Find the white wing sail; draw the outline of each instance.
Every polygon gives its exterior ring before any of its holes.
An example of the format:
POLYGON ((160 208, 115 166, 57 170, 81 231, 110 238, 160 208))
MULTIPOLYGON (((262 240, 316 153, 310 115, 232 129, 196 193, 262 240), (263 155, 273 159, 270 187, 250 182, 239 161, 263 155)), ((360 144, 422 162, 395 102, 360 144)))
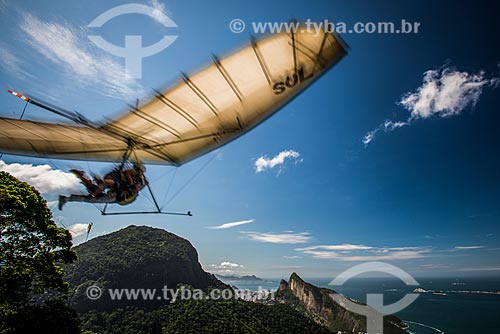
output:
POLYGON ((199 72, 189 76, 184 75, 182 80, 164 91, 160 91, 147 103, 131 110, 121 117, 100 127, 75 126, 0 118, 0 152, 53 158, 104 161, 118 161, 132 144, 134 149, 134 156, 146 163, 168 164, 178 166, 221 146, 245 133, 272 115, 317 79, 347 54, 347 49, 339 37, 324 31, 310 31, 303 27, 292 33, 280 33, 258 40, 252 40, 249 45, 227 57, 220 59, 214 57, 212 64, 199 72))

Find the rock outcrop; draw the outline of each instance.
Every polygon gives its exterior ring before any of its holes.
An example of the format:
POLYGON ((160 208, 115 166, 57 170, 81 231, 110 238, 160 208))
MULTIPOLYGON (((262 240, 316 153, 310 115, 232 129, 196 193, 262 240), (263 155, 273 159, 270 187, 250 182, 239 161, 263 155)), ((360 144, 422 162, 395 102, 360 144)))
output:
MULTIPOLYGON (((334 290, 319 288, 302 280, 296 273, 292 273, 288 282, 281 280, 276 296, 277 300, 287 304, 313 319, 319 324, 325 326, 334 333, 341 332, 355 333, 366 332, 366 319, 359 315, 351 312, 339 305, 331 298, 330 294, 338 294, 334 290)), ((403 329, 405 325, 397 318, 393 316, 388 316, 384 318, 384 333, 389 334, 402 334, 407 332, 403 329)))

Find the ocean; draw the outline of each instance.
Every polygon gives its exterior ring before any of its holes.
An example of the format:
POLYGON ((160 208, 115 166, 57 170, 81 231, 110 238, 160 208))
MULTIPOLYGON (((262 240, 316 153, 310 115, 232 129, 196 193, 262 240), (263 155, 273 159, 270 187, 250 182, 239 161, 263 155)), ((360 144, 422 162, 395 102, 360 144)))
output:
MULTIPOLYGON (((464 278, 459 280, 442 278, 421 278, 417 280, 422 288, 426 290, 443 291, 445 294, 421 293, 416 301, 405 309, 395 314, 409 325, 408 332, 418 334, 433 334, 440 333, 459 334, 472 333, 476 334, 489 333, 499 333, 500 309, 500 294, 485 294, 457 292, 452 291, 500 291, 500 279, 486 278, 464 278)), ((407 286, 400 280, 389 278, 353 278, 342 286, 334 287, 327 285, 332 279, 305 279, 305 281, 319 287, 329 288, 355 299, 365 302, 367 293, 382 293, 384 297, 384 305, 390 304, 399 300, 407 293, 411 293, 415 288, 407 286)), ((261 289, 277 290, 280 279, 265 279, 259 282, 247 282, 233 281, 228 283, 242 289, 256 290, 261 289)))

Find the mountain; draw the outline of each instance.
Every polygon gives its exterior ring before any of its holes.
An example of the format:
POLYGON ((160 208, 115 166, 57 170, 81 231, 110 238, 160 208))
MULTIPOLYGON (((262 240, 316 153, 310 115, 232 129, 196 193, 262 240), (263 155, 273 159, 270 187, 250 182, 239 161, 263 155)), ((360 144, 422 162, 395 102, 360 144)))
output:
POLYGON ((215 274, 215 276, 219 279, 223 281, 236 281, 255 282, 260 282, 264 280, 254 275, 239 276, 229 275, 225 275, 215 274))
POLYGON ((78 255, 78 261, 67 269, 67 279, 74 294, 71 300, 72 306, 78 311, 85 334, 133 334, 142 333, 155 334, 194 333, 217 334, 222 333, 265 334, 269 333, 284 334, 300 333, 305 334, 329 333, 328 329, 284 304, 274 304, 270 305, 234 299, 223 300, 207 299, 214 288, 234 291, 212 275, 203 271, 199 263, 196 250, 188 241, 164 230, 141 226, 130 226, 119 231, 93 239, 74 248, 78 255), (202 298, 185 300, 181 298, 172 301, 154 298, 125 298, 121 300, 110 300, 108 289, 152 289, 157 293, 165 284, 170 288, 174 289, 181 285, 186 286, 189 291, 203 290, 202 298), (88 299, 87 292, 95 285, 101 289, 103 295, 95 300, 88 299))
MULTIPOLYGON (((362 332, 366 332, 366 318, 354 313, 350 312, 336 303, 330 296, 330 294, 338 294, 334 290, 319 288, 311 284, 304 282, 296 273, 292 273, 288 282, 282 279, 275 297, 277 300, 290 306, 324 326, 334 333, 341 332, 355 333, 362 332)), ((403 334, 407 332, 404 329, 405 325, 401 320, 393 316, 386 316, 384 319, 384 334, 403 334)))
POLYGON ((198 261, 198 255, 196 250, 189 241, 164 230, 145 226, 130 226, 119 231, 95 238, 74 248, 78 256, 78 261, 73 265, 67 268, 67 274, 66 278, 74 292, 72 299, 72 305, 79 311, 94 310, 111 310, 121 306, 137 305, 142 307, 152 308, 165 304, 165 300, 132 301, 128 300, 113 300, 105 293, 110 289, 152 289, 161 290, 164 286, 174 289, 180 284, 186 285, 205 291, 215 288, 223 289, 228 287, 213 275, 204 271, 198 261), (104 294, 97 300, 92 300, 86 297, 87 289, 92 286, 98 286, 104 294))

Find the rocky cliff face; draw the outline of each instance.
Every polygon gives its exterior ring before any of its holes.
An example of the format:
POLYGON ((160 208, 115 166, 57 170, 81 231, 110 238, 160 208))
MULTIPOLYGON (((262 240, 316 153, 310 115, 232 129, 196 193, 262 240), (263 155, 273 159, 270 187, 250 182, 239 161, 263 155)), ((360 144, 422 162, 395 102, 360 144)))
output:
POLYGON ((70 284, 70 288, 74 291, 73 305, 79 312, 93 309, 102 310, 110 310, 122 306, 136 305, 145 308, 153 308, 166 303, 161 291, 165 285, 170 289, 176 289, 178 284, 187 285, 206 291, 211 288, 224 288, 228 287, 214 276, 204 271, 198 261, 198 255, 196 250, 189 241, 166 231, 144 226, 129 226, 129 227, 107 235, 93 239, 74 248, 78 256, 78 261, 68 269, 66 278, 70 284), (134 300, 110 300, 107 289, 156 289, 156 296, 150 300, 145 300, 141 297, 134 300), (97 300, 90 300, 85 293, 90 286, 98 286, 104 294, 97 300))
MULTIPOLYGON (((359 315, 350 312, 333 301, 329 294, 336 294, 335 290, 320 288, 305 282, 294 272, 287 283, 284 279, 281 281, 276 295, 277 299, 291 306, 312 318, 318 323, 325 326, 335 333, 339 331, 353 333, 366 332, 366 319, 359 315)), ((406 332, 402 329, 403 324, 397 317, 386 317, 384 324, 384 333, 389 334, 402 334, 406 332)))

